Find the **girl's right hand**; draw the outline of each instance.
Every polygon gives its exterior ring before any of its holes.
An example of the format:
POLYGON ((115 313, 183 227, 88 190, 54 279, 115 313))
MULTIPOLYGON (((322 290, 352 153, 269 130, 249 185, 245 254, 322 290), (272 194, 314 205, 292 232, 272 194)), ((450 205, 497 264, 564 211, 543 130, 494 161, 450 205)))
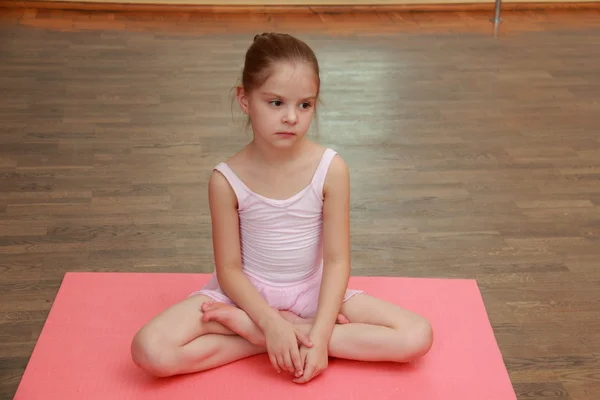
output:
POLYGON ((266 346, 270 361, 273 367, 279 372, 286 370, 292 374, 298 376, 302 374, 304 365, 300 356, 299 343, 310 348, 312 344, 307 336, 294 327, 290 322, 279 316, 270 321, 265 327, 263 331, 265 336, 266 346))

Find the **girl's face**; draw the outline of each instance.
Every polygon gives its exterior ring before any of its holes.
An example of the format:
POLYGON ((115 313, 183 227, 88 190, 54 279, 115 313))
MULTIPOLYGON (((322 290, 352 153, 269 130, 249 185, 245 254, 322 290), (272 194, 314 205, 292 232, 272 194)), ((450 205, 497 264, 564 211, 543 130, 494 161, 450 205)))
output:
POLYGON ((279 63, 274 66, 273 72, 263 85, 249 94, 238 88, 237 98, 243 110, 250 118, 255 140, 280 148, 285 148, 293 145, 303 139, 309 129, 314 113, 319 88, 315 74, 309 65, 305 63, 279 63))

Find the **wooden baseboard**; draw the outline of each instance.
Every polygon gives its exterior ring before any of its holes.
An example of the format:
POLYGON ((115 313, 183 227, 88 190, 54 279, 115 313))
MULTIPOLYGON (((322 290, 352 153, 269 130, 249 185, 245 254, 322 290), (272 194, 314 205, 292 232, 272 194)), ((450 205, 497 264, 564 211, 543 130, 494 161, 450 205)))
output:
MULTIPOLYGON (((361 0, 333 0, 333 4, 325 0, 299 0, 299 4, 289 0, 273 0, 281 2, 269 4, 262 3, 250 4, 246 0, 238 5, 237 0, 183 0, 179 2, 170 2, 166 0, 144 0, 128 2, 121 2, 117 0, 91 0, 87 1, 73 0, 62 1, 46 0, 0 0, 0 8, 55 9, 91 11, 131 11, 154 12, 201 12, 224 13, 309 13, 384 12, 482 11, 494 10, 494 0, 474 0, 470 2, 459 2, 465 0, 424 0, 420 4, 418 0, 405 0, 411 3, 403 3, 404 0, 384 0, 380 3, 373 3, 361 4, 352 2, 361 0), (214 4, 205 4, 204 1, 210 1, 214 4)), ((553 10, 600 10, 600 1, 596 0, 584 1, 566 1, 562 0, 550 1, 514 0, 502 3, 502 11, 553 10)))

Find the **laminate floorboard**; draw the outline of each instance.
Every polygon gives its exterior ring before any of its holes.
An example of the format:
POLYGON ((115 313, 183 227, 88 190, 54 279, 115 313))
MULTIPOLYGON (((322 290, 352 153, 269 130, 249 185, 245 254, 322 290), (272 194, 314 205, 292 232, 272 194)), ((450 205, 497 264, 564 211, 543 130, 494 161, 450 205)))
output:
POLYGON ((498 37, 493 37, 488 13, 373 13, 293 15, 279 14, 228 15, 184 13, 82 12, 55 10, 4 10, 0 15, 0 343, 0 398, 12 398, 66 271, 213 272, 206 184, 211 168, 245 144, 250 136, 230 98, 253 34, 271 30, 295 33, 314 48, 321 62, 323 103, 312 137, 340 152, 351 169, 353 274, 477 279, 518 399, 598 400, 600 394, 600 194, 600 13, 596 12, 507 12, 498 37))

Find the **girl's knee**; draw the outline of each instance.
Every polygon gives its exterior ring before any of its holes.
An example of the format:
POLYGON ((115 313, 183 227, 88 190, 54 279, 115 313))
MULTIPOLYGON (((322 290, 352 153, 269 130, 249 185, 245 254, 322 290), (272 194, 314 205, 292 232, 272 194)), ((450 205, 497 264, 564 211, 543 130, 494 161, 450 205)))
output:
POLYGON ((426 319, 422 318, 416 321, 411 327, 405 330, 405 339, 408 343, 411 350, 409 358, 413 360, 420 358, 427 354, 430 350, 433 344, 433 330, 431 324, 426 319))
POLYGON ((403 321, 403 325, 395 324, 393 329, 396 333, 396 345, 395 358, 397 362, 409 362, 417 360, 427 354, 430 350, 433 344, 433 330, 430 323, 425 319, 420 317, 412 319, 412 317, 410 322, 403 321))
POLYGON ((171 348, 153 332, 149 330, 141 329, 134 337, 131 344, 131 354, 133 362, 141 369, 157 377, 167 377, 177 374, 178 367, 176 357, 177 353, 176 349, 171 348))

